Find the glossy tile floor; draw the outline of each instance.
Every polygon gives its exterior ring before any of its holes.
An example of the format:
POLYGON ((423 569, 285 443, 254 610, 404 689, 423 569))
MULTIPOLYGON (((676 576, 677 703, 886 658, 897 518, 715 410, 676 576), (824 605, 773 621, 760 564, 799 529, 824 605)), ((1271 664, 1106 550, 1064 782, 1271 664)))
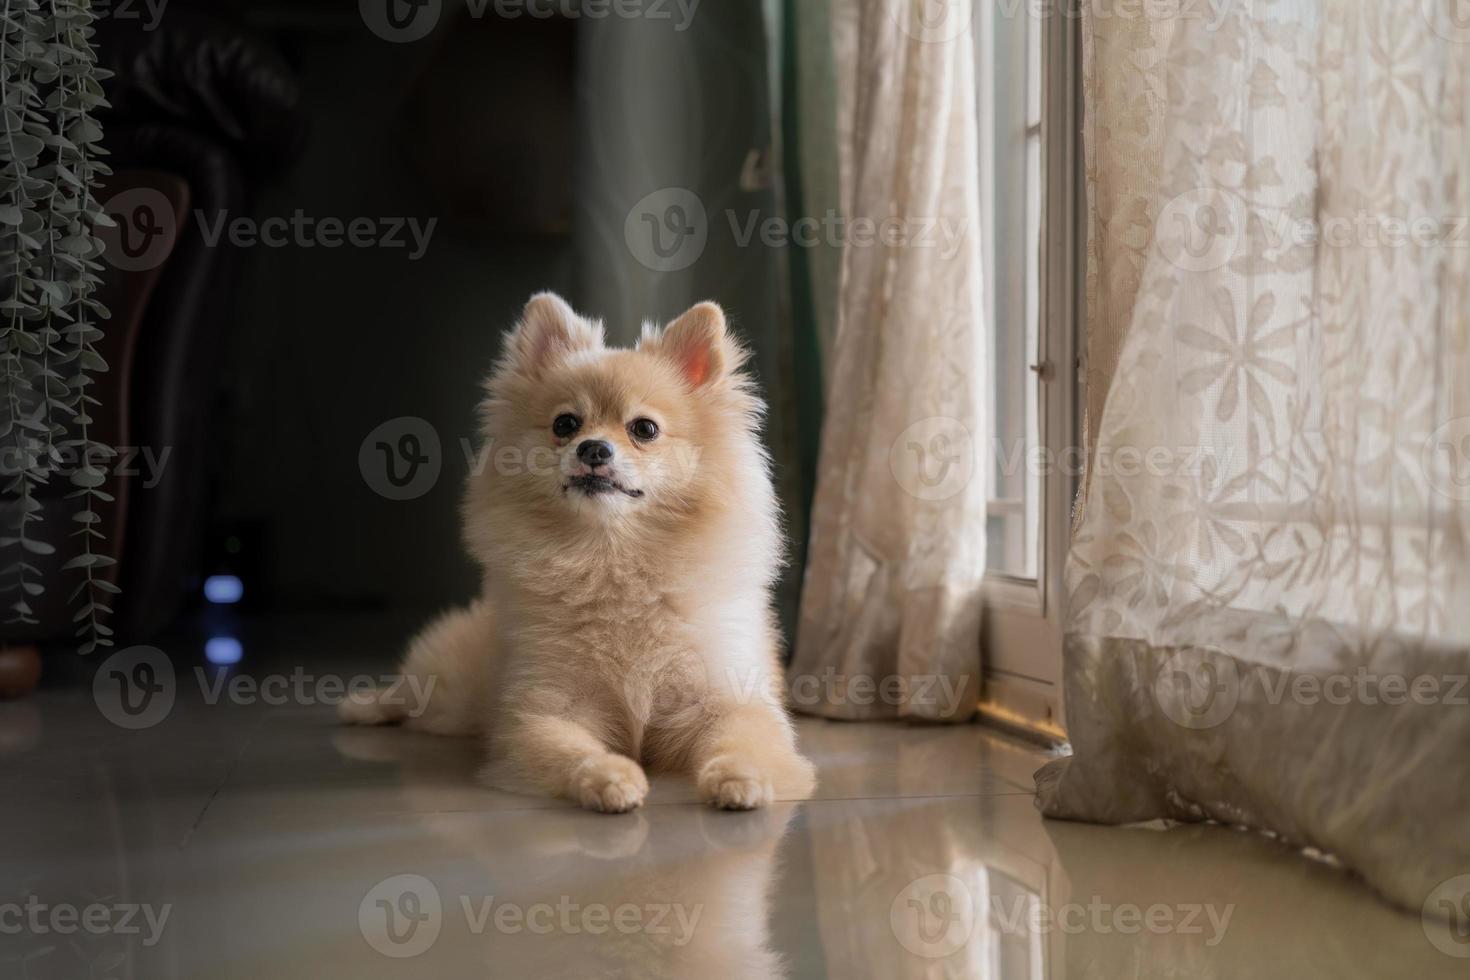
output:
POLYGON ((802 745, 821 770, 814 797, 751 813, 719 813, 698 805, 686 780, 659 778, 643 810, 613 817, 475 787, 476 746, 391 730, 342 729, 333 722, 333 681, 384 671, 407 624, 355 616, 226 625, 244 644, 236 666, 206 665, 199 636, 168 641, 174 678, 156 661, 108 662, 93 681, 84 672, 0 711, 0 977, 79 978, 669 977, 673 978, 840 977, 1467 977, 1470 962, 1440 952, 1419 916, 1390 909, 1348 876, 1258 837, 1216 827, 1113 829, 1042 821, 1033 807, 1029 777, 1045 755, 978 726, 944 728, 801 722, 802 745), (135 684, 125 711, 119 675, 135 684), (138 682, 156 692, 145 704, 138 682))

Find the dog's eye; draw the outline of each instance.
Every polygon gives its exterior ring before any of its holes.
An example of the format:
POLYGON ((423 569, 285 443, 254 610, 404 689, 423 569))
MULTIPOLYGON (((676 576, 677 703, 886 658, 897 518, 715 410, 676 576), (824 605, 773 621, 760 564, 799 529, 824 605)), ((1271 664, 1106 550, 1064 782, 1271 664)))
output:
POLYGON ((641 442, 647 442, 657 438, 659 434, 659 427, 653 420, 646 418, 639 418, 630 423, 628 429, 633 438, 641 442))
POLYGON ((567 438, 580 429, 582 421, 576 416, 568 413, 564 413, 556 417, 553 423, 552 429, 555 436, 559 438, 567 438))

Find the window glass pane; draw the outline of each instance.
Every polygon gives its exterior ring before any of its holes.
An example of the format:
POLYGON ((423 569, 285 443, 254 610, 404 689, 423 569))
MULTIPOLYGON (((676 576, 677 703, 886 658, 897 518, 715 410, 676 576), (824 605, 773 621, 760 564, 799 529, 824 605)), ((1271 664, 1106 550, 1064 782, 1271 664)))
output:
POLYGON ((1032 366, 1039 363, 1039 273, 1041 166, 1040 22, 1020 7, 1008 12, 1005 5, 977 4, 976 27, 981 194, 987 315, 992 342, 992 430, 989 434, 989 572, 1033 580, 1039 573, 1038 534, 1043 467, 1038 451, 1038 377, 1032 366))

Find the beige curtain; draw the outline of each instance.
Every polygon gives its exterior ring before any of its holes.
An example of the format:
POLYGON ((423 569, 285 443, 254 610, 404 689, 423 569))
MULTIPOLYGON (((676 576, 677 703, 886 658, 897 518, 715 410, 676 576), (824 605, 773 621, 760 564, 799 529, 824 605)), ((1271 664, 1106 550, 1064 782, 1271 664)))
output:
MULTIPOLYGON (((915 14, 915 4, 895 0, 830 0, 839 198, 845 232, 826 385, 827 395, 803 599, 790 678, 794 709, 847 719, 908 716, 950 720, 968 718, 978 704, 980 596, 985 554, 985 349, 982 319, 974 54, 969 33, 936 32, 915 14)), ((969 3, 950 3, 946 15, 967 26, 969 3)))
POLYGON ((1147 21, 1089 16, 1085 21, 1092 248, 1088 307, 1094 370, 1117 358, 1095 421, 1091 480, 1070 561, 1065 713, 1076 754, 1037 774, 1046 814, 1119 823, 1163 816, 1247 825, 1336 856, 1394 901, 1445 916, 1470 894, 1470 714, 1470 350, 1466 300, 1470 284, 1470 106, 1470 30, 1450 17, 1454 5, 1404 0, 1255 0, 1222 7, 1181 3, 1170 17, 1147 21))

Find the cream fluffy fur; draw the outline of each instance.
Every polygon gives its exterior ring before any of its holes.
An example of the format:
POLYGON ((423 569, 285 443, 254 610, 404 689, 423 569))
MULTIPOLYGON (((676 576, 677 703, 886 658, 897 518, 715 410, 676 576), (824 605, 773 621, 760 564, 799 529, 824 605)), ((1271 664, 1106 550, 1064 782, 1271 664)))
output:
POLYGON ((410 712, 403 682, 343 705, 344 720, 364 724, 391 723, 443 735, 481 734, 488 744, 484 781, 501 788, 564 796, 592 810, 619 812, 639 807, 649 789, 644 769, 691 772, 704 799, 723 808, 746 809, 810 791, 813 768, 799 753, 781 700, 777 634, 768 598, 781 554, 778 512, 766 458, 756 435, 763 407, 742 367, 746 355, 727 333, 724 314, 711 302, 696 306, 662 331, 647 328, 635 351, 605 348, 600 324, 586 321, 553 294, 534 296, 490 379, 482 413, 487 465, 469 479, 463 509, 466 543, 484 569, 484 597, 431 623, 411 644, 401 671, 435 685, 421 713, 410 712), (588 486, 593 471, 577 457, 578 445, 594 438, 611 443, 614 458, 594 473, 607 479, 588 486), (571 437, 557 437, 552 423, 567 414, 581 424, 571 437), (633 423, 644 418, 657 424, 657 438, 635 438, 633 423))

